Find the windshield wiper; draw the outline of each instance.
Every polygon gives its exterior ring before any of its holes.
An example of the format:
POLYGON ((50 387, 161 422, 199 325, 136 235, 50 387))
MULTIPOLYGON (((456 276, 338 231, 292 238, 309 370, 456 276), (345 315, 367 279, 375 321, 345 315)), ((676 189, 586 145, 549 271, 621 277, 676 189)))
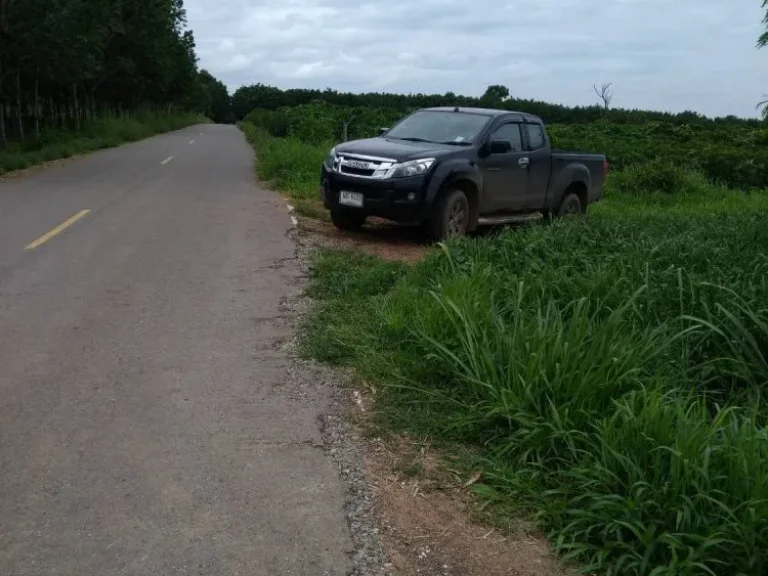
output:
POLYGON ((406 137, 402 138, 398 138, 396 139, 407 141, 418 142, 433 143, 435 143, 431 141, 426 139, 415 137, 406 137))
POLYGON ((445 145, 464 146, 471 146, 472 144, 471 142, 465 141, 461 141, 451 140, 453 141, 447 141, 441 142, 439 143, 445 145))

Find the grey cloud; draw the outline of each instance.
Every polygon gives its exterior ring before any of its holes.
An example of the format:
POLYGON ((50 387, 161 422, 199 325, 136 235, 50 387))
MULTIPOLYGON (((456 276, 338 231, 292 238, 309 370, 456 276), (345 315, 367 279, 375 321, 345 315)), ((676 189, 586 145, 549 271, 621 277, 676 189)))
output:
POLYGON ((591 85, 613 80, 616 106, 674 110, 692 109, 711 115, 755 115, 755 104, 768 89, 768 52, 754 49, 763 14, 756 0, 558 0, 417 0, 392 0, 360 3, 352 0, 260 0, 257 4, 244 0, 186 0, 189 24, 195 33, 202 65, 223 80, 233 90, 244 84, 261 82, 285 88, 300 87, 363 91, 482 93, 488 84, 504 83, 516 96, 579 105, 594 103, 591 85))

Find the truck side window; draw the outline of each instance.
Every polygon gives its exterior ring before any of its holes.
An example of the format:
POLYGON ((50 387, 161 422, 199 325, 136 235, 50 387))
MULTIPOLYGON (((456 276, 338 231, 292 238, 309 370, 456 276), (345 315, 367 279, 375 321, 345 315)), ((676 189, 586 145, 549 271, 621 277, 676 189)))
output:
POLYGON ((541 125, 537 124, 526 124, 525 127, 529 143, 528 150, 536 150, 545 146, 545 139, 543 130, 541 125))
POLYGON ((519 123, 508 123, 502 125, 493 132, 491 138, 497 140, 505 140, 510 142, 511 148, 511 152, 518 152, 522 151, 522 141, 520 127, 519 123))

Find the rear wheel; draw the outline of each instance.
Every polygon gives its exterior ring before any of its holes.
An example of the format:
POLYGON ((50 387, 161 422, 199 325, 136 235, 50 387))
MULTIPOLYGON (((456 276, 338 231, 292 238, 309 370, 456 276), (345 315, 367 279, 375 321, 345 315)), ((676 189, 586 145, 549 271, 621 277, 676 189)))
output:
POLYGON ((429 235, 434 241, 440 241, 465 235, 469 224, 469 203, 465 194, 460 190, 447 190, 438 201, 428 225, 429 235))
POLYGON ((360 230, 364 224, 366 219, 366 215, 350 211, 331 211, 331 220, 335 227, 341 230, 352 231, 360 230))
POLYGON ((579 215, 583 213, 583 209, 581 201, 575 193, 567 193, 563 199, 560 206, 557 211, 557 216, 559 217, 579 215))

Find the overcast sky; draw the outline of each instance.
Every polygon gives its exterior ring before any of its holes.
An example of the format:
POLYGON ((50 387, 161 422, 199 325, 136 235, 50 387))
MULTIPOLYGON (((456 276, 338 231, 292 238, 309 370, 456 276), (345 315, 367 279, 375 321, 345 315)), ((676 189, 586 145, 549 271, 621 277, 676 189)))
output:
POLYGON ((677 111, 691 109, 710 115, 755 116, 755 105, 768 90, 768 48, 757 50, 754 45, 761 31, 761 0, 374 0, 185 0, 189 24, 195 33, 201 64, 231 88, 259 82, 284 88, 332 88, 343 91, 448 92, 480 96, 489 84, 505 84, 514 96, 575 105, 595 103, 592 84, 614 82, 614 106, 677 111))

